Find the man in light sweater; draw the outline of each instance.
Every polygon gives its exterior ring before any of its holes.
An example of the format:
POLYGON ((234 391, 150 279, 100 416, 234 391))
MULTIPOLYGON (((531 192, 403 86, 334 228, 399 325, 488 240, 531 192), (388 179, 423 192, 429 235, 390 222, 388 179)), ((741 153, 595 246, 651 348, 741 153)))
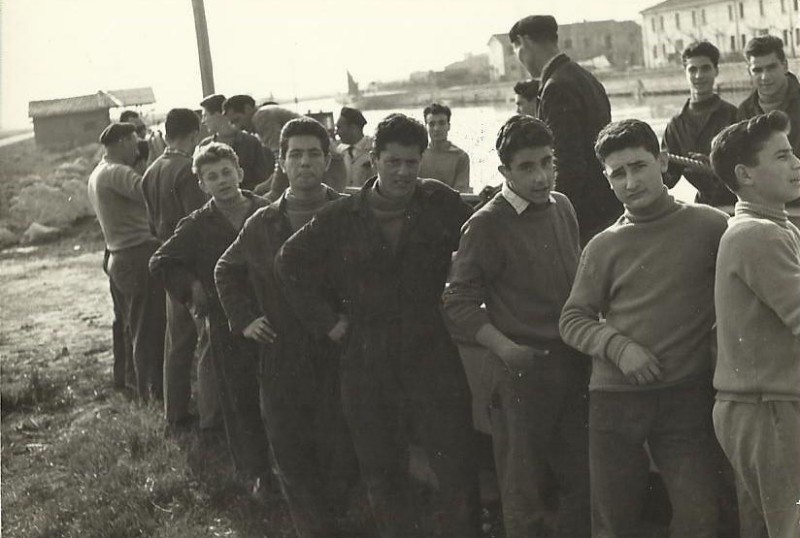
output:
POLYGON ((800 230, 787 219, 785 204, 800 197, 800 160, 794 155, 787 133, 790 120, 782 112, 774 111, 736 124, 721 132, 712 144, 711 160, 716 173, 738 197, 735 212, 721 241, 717 263, 715 296, 718 321, 718 354, 713 383, 717 393, 713 416, 717 437, 736 474, 742 537, 800 538, 800 359, 800 230))
POLYGON ((450 129, 451 111, 448 106, 438 103, 433 103, 424 108, 423 115, 430 142, 428 147, 423 155, 419 173, 420 177, 437 179, 460 192, 472 192, 469 185, 470 167, 470 159, 467 153, 448 140, 448 134, 450 129))
POLYGON ((460 244, 454 260, 449 286, 443 295, 444 309, 457 333, 474 339, 486 349, 482 371, 491 387, 490 421, 502 503, 505 533, 508 538, 525 538, 541 535, 545 528, 544 481, 549 466, 561 480, 557 537, 590 537, 588 442, 586 427, 589 358, 562 343, 558 328, 559 315, 572 287, 580 253, 578 224, 573 207, 564 194, 554 192, 553 135, 542 121, 522 114, 509 118, 498 134, 496 148, 502 163, 498 169, 505 179, 501 192, 471 217, 462 230, 460 244))
POLYGON ((714 314, 714 267, 719 242, 728 216, 712 207, 679 203, 668 193, 662 178, 668 163, 651 128, 640 120, 625 120, 607 125, 599 134, 595 150, 614 193, 626 208, 619 220, 590 241, 583 252, 572 291, 560 317, 560 330, 565 342, 594 358, 590 382, 589 429, 593 537, 637 536, 643 530, 642 509, 648 474, 647 444, 666 485, 672 505, 671 536, 717 537, 721 455, 710 423, 714 395, 711 387, 714 314))

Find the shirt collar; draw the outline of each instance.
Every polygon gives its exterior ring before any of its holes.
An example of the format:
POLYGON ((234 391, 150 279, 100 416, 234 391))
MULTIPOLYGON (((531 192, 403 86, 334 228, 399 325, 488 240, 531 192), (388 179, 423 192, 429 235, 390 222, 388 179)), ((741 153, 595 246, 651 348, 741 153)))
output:
MULTIPOLYGON (((516 193, 504 182, 501 189, 501 194, 512 207, 518 215, 522 214, 532 203, 516 193)), ((551 194, 545 207, 556 203, 555 199, 551 194)))

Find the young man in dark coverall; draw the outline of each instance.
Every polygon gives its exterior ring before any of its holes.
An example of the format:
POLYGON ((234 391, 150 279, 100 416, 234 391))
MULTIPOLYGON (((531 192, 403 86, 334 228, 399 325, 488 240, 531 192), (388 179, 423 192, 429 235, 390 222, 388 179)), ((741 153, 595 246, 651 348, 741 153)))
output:
POLYGON ((268 431, 279 477, 299 538, 333 537, 337 529, 334 496, 344 497, 345 490, 334 491, 347 477, 346 463, 336 458, 349 452, 350 471, 355 471, 355 459, 341 412, 338 382, 339 348, 327 338, 307 332, 289 307, 274 273, 272 261, 285 240, 312 218, 315 213, 340 195, 321 182, 330 158, 330 140, 324 127, 311 117, 290 120, 283 128, 280 139, 281 165, 288 175, 290 186, 272 205, 256 212, 246 223, 238 237, 219 259, 215 272, 217 288, 232 332, 258 343, 261 365, 260 369, 261 405, 264 424, 268 431))
POLYGON ((258 209, 267 205, 267 201, 238 188, 243 175, 233 148, 219 143, 211 143, 200 149, 193 159, 193 169, 199 180, 201 189, 212 198, 209 202, 180 221, 173 235, 155 252, 150 261, 150 271, 163 281, 171 297, 187 306, 209 331, 211 352, 202 358, 212 363, 199 367, 213 370, 217 394, 208 398, 217 398, 235 467, 246 479, 257 481, 269 471, 267 439, 260 419, 255 346, 238 335, 232 335, 217 295, 214 280, 214 267, 219 257, 235 239, 246 219, 258 209))
POLYGON ((409 433, 416 435, 426 451, 438 480, 436 523, 442 536, 463 538, 477 536, 477 490, 472 458, 472 432, 469 391, 458 353, 449 336, 439 306, 453 251, 457 248, 460 228, 472 212, 455 191, 438 182, 418 178, 421 157, 428 144, 424 125, 402 114, 391 114, 377 125, 371 157, 379 175, 369 180, 357 194, 329 205, 285 243, 276 259, 276 269, 291 304, 306 327, 317 337, 326 337, 342 345, 341 380, 343 406, 381 537, 404 538, 424 535, 412 502, 409 478, 409 433), (343 308, 337 311, 322 293, 318 283, 330 280, 343 308))
POLYGON ((598 133, 611 119, 610 104, 604 87, 593 75, 574 62, 558 48, 558 27, 554 17, 547 15, 537 15, 523 18, 513 25, 509 33, 509 38, 520 61, 534 78, 540 78, 538 117, 547 124, 553 133, 556 170, 556 190, 566 195, 574 207, 578 218, 582 245, 614 221, 622 212, 622 207, 608 186, 602 172, 602 168, 594 154, 593 145, 598 133))

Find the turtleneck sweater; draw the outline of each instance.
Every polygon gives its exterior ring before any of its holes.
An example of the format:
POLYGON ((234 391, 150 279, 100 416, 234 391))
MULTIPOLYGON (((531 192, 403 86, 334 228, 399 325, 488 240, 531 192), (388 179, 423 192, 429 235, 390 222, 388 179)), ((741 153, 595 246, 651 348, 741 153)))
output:
POLYGON ((583 250, 574 285, 560 317, 560 331, 565 343, 593 357, 593 368, 589 390, 614 391, 646 390, 675 385, 696 379, 710 381, 712 366, 711 346, 714 322, 714 270, 719 241, 726 227, 727 215, 711 207, 678 202, 665 190, 649 207, 637 210, 628 208, 616 223, 592 239, 583 250), (622 352, 632 341, 642 345, 658 358, 662 366, 663 376, 658 382, 643 386, 632 384, 618 367, 622 352))
POLYGON ((320 188, 308 198, 304 198, 297 197, 295 193, 291 188, 287 189, 285 198, 286 202, 285 209, 288 218, 293 232, 298 230, 311 220, 316 213, 329 201, 327 194, 327 190, 324 185, 320 185, 320 188))
POLYGON ((714 377, 714 385, 718 392, 717 399, 750 402, 765 400, 779 400, 800 401, 800 230, 789 221, 784 209, 746 202, 738 202, 721 242, 717 268, 715 301, 718 315, 718 357, 714 377))
POLYGON ((406 197, 398 199, 388 197, 381 193, 378 186, 380 182, 376 181, 368 193, 367 200, 368 207, 375 218, 385 239, 394 252, 396 251, 404 223, 406 210, 413 195, 413 191, 406 197))

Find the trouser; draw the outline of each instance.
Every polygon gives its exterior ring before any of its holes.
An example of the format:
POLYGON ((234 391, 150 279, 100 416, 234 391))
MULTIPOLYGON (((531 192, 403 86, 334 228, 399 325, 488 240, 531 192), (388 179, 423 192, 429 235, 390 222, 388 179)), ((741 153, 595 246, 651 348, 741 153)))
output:
POLYGON ((590 395, 590 415, 589 422, 592 517, 593 536, 597 538, 620 537, 639 537, 643 531, 642 511, 649 470, 649 460, 643 444, 647 442, 654 462, 660 471, 672 506, 671 537, 717 538, 720 496, 720 450, 713 433, 711 418, 713 390, 709 383, 692 383, 672 387, 622 392, 593 391, 590 395))
POLYGON ((471 425, 469 391, 456 349, 447 336, 441 337, 433 328, 425 340, 411 341, 401 338, 402 324, 383 324, 373 327, 353 323, 349 337, 348 350, 343 360, 341 388, 344 412, 353 440, 363 480, 366 484, 373 515, 382 538, 406 538, 424 535, 413 503, 409 472, 409 428, 425 450, 439 484, 434 500, 435 510, 433 521, 441 536, 464 538, 477 536, 479 499, 473 452, 474 436, 471 425))
POLYGON ((742 537, 753 538, 800 538, 800 446, 800 401, 763 401, 756 403, 728 401, 716 401, 713 412, 713 421, 717 437, 736 474, 741 532, 742 537))
POLYGON ((490 411, 496 468, 501 495, 505 534, 509 538, 528 538, 551 535, 544 522, 546 510, 543 490, 549 467, 558 479, 559 513, 556 537, 590 537, 590 506, 588 452, 588 380, 589 358, 572 350, 560 349, 545 357, 535 357, 518 373, 511 373, 498 357, 488 353, 486 361, 494 381, 490 411))
POLYGON ((136 392, 136 376, 133 361, 133 353, 130 333, 125 323, 124 306, 124 296, 110 277, 108 266, 111 252, 106 249, 104 253, 103 270, 109 277, 109 284, 112 301, 114 316, 112 324, 113 376, 114 388, 121 389, 127 388, 136 392))
POLYGON ((218 399, 214 377, 209 336, 205 326, 205 319, 195 319, 187 306, 167 295, 167 326, 165 342, 163 378, 165 415, 168 423, 173 424, 185 421, 190 417, 189 406, 191 395, 191 372, 196 350, 198 358, 198 377, 197 406, 201 428, 210 428, 219 424, 218 399))
POLYGON ((141 401, 146 402, 152 397, 160 399, 163 393, 162 374, 164 351, 165 309, 165 295, 163 287, 150 275, 148 268, 149 259, 158 246, 158 242, 149 242, 144 244, 112 253, 109 258, 108 269, 112 284, 112 289, 116 289, 124 324, 123 334, 127 330, 131 340, 133 368, 135 372, 136 392, 141 401))
POLYGON ((262 348, 261 373, 261 401, 264 424, 267 429, 282 489, 290 509, 297 534, 301 538, 336 536, 340 531, 336 517, 344 515, 349 488, 358 480, 357 463, 349 434, 341 408, 338 368, 340 349, 330 342, 309 339, 304 342, 286 342, 262 348))

